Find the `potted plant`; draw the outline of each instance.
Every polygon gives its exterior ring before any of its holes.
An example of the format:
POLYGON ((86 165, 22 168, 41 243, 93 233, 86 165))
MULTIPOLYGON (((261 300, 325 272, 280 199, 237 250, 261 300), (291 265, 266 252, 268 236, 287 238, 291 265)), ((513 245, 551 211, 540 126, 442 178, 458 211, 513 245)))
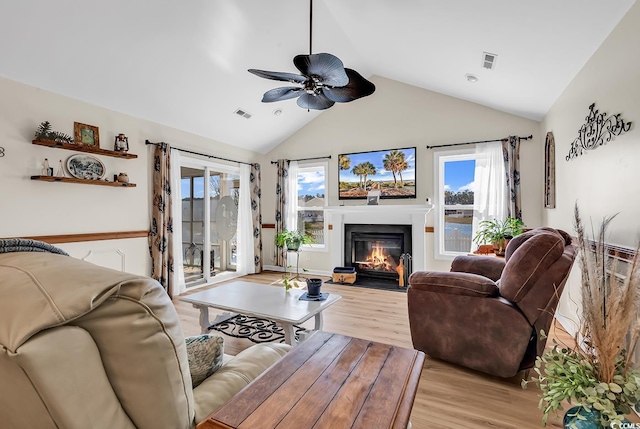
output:
MULTIPOLYGON (((301 244, 311 244, 316 240, 311 236, 296 230, 286 230, 286 229, 281 232, 277 233, 275 237, 275 243, 277 247, 298 252, 299 248, 301 244)), ((287 265, 287 271, 283 276, 283 283, 287 291, 296 284, 296 282, 301 281, 299 269, 299 253, 296 254, 296 269, 295 274, 288 271, 293 267, 287 265)), ((308 271, 303 268, 303 272, 308 271)))
POLYGON ((567 411, 564 418, 565 428, 614 428, 633 427, 624 418, 640 400, 640 371, 631 366, 636 341, 640 332, 640 320, 637 316, 640 300, 640 260, 637 251, 629 266, 626 278, 621 282, 616 275, 608 275, 608 273, 617 273, 616 259, 609 257, 605 247, 606 228, 613 217, 604 220, 599 232, 599 238, 596 242, 586 239, 577 206, 575 218, 580 253, 582 308, 579 331, 575 338, 575 346, 562 346, 554 340, 554 346, 537 358, 534 370, 536 375, 530 380, 523 380, 522 387, 532 382, 541 389, 542 394, 539 406, 543 411, 542 424, 546 424, 549 413, 562 410, 562 403, 566 401, 577 405, 567 411))
POLYGON ((301 244, 310 244, 315 241, 313 237, 297 230, 292 231, 286 229, 276 234, 275 239, 275 243, 277 247, 282 248, 287 248, 287 250, 298 251, 301 244))
POLYGON ((494 248, 494 253, 499 256, 504 256, 506 247, 510 239, 523 233, 524 224, 520 219, 508 217, 504 221, 496 220, 484 220, 479 222, 479 228, 473 240, 479 245, 488 244, 492 244, 494 248))

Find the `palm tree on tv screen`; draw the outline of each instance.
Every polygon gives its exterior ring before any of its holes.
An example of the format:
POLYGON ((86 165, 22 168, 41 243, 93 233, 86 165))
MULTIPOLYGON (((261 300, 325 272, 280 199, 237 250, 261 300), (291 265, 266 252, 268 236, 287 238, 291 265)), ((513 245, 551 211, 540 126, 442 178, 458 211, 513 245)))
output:
POLYGON ((363 184, 364 170, 363 164, 357 164, 351 171, 351 173, 358 176, 359 178, 359 187, 363 188, 363 184))
POLYGON ((351 164, 351 160, 349 156, 347 155, 339 155, 339 166, 340 170, 347 170, 350 168, 351 164))
POLYGON ((396 174, 400 176, 401 187, 405 186, 404 185, 401 172, 408 169, 408 164, 405 160, 405 156, 404 152, 397 150, 392 150, 384 156, 383 161, 383 165, 386 170, 392 172, 393 177, 394 181, 394 188, 397 189, 398 187, 396 174))
POLYGON ((361 164, 363 165, 364 183, 366 188, 367 178, 370 175, 375 175, 377 174, 377 170, 375 166, 370 162, 365 162, 361 164))

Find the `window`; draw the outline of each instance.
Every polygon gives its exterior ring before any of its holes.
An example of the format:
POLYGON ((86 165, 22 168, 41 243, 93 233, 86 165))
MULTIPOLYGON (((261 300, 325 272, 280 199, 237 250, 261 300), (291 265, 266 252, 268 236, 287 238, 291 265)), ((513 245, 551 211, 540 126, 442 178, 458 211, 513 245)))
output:
POLYGON ((472 228, 474 213, 474 179, 477 155, 473 152, 467 151, 447 151, 435 154, 437 191, 436 202, 436 254, 438 258, 447 258, 460 254, 468 254, 472 248, 472 228))
POLYGON ((315 239, 315 243, 306 246, 311 249, 325 249, 326 226, 325 221, 325 214, 326 200, 325 196, 326 182, 328 164, 325 162, 300 164, 297 169, 297 193, 298 197, 297 212, 297 226, 299 230, 311 236, 315 239))

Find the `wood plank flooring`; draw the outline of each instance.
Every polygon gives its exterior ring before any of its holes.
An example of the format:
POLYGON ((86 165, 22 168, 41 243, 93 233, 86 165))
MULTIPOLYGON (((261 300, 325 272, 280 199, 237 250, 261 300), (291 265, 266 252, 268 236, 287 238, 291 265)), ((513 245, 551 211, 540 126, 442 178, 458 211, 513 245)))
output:
MULTIPOLYGON (((512 429, 540 429, 542 413, 537 407, 539 400, 539 391, 533 387, 523 390, 517 380, 507 381, 427 357, 422 374, 411 417, 414 429, 489 428, 512 429)), ((323 284, 322 291, 339 294, 343 297, 324 312, 324 330, 350 336, 411 348, 412 346, 408 323, 406 294, 397 292, 328 284, 323 284)), ((173 299, 186 336, 199 334, 199 312, 190 305, 173 299)), ((225 353, 235 354, 253 344, 248 340, 225 337, 225 353)), ((256 275, 247 276, 239 279, 258 283, 271 284, 280 280, 281 273, 266 272, 256 275)), ((561 418, 550 418, 547 427, 552 428, 562 428, 561 418)), ((566 341, 569 336, 551 331, 551 335, 566 341)), ((303 325, 313 328, 312 319, 303 325)), ((210 310, 211 317, 215 317, 215 310, 210 310)))

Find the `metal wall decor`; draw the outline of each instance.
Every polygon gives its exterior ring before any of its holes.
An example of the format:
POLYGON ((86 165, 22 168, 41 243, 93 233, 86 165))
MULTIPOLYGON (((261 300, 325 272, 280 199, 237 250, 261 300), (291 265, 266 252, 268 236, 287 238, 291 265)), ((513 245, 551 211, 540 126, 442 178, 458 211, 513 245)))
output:
POLYGON ((589 106, 590 112, 586 118, 586 123, 581 126, 578 136, 571 145, 569 153, 566 157, 567 161, 581 155, 586 151, 595 149, 612 140, 612 138, 630 130, 632 122, 626 122, 620 118, 621 113, 613 115, 607 117, 607 113, 600 113, 595 107, 595 102, 589 106))
POLYGON ((5 155, 5 151, 4 147, 0 147, 0 157, 4 157, 5 155))

